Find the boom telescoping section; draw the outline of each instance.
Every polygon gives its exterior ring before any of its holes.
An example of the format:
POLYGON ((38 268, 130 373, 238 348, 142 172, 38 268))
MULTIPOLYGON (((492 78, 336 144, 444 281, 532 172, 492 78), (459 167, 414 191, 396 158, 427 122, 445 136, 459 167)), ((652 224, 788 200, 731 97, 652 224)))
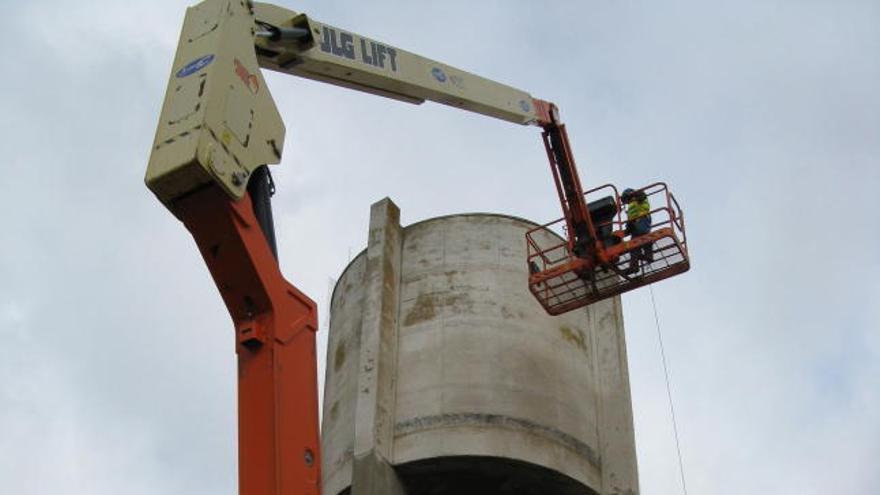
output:
POLYGON ((316 304, 286 281, 278 269, 265 165, 280 163, 286 130, 260 70, 264 68, 416 104, 431 101, 519 124, 540 126, 564 217, 527 234, 529 289, 549 313, 558 314, 685 271, 689 266, 681 211, 669 191, 644 188, 645 193, 666 199, 667 222, 652 229, 651 235, 625 240, 628 221, 620 217, 624 206, 615 189, 596 206, 583 193, 568 137, 555 106, 517 89, 316 20, 306 15, 273 5, 240 0, 206 0, 187 10, 145 177, 146 185, 192 234, 234 322, 239 369, 239 427, 240 493, 247 495, 320 494, 315 344, 316 304), (676 253, 657 257, 639 268, 641 276, 622 268, 647 246, 654 251, 676 253))

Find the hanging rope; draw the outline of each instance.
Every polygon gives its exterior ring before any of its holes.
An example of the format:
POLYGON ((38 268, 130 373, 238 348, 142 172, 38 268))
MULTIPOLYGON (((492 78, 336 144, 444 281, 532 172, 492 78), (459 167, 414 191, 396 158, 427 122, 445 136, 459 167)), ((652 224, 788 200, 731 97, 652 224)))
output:
POLYGON ((665 379, 667 393, 671 416, 673 427, 682 487, 684 495, 687 495, 686 485, 678 431, 676 417, 672 398, 670 382, 666 357, 661 332, 661 328, 654 294, 652 285, 648 285, 652 303, 657 333, 665 379))

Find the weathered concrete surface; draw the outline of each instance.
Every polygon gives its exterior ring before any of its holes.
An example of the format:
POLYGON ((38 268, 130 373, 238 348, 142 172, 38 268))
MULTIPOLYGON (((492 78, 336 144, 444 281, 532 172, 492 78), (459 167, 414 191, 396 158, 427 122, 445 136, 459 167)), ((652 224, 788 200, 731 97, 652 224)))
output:
POLYGON ((354 470, 350 494, 355 495, 406 495, 406 491, 394 467, 384 458, 372 451, 356 458, 354 465, 354 470))
POLYGON ((619 297, 609 301, 610 308, 606 311, 594 311, 589 314, 589 326, 594 329, 592 333, 596 353, 598 414, 601 426, 598 432, 600 440, 599 448, 603 455, 602 472, 602 493, 613 495, 629 495, 638 493, 638 482, 630 389, 621 302, 619 297))
MULTIPOLYGON (((460 215, 434 219, 400 229, 394 204, 380 202, 372 208, 369 248, 352 262, 337 284, 332 304, 324 414, 325 492, 336 495, 362 473, 358 466, 374 466, 371 481, 359 481, 362 487, 399 482, 399 477, 386 464, 399 465, 409 487, 419 486, 412 474, 406 467, 465 456, 476 459, 526 463, 558 473, 555 486, 566 486, 564 494, 638 493, 638 486, 623 328, 618 298, 557 317, 547 316, 527 290, 524 232, 534 225, 521 219, 488 214, 460 215), (343 356, 359 356, 358 366, 336 362, 341 351, 343 356)), ((469 477, 480 470, 480 460, 469 463, 469 477)), ((396 493, 391 491, 359 491, 356 481, 352 493, 396 493)), ((499 485, 513 486, 515 480, 506 480, 499 485)))
POLYGON ((470 455, 507 457, 545 466, 565 474, 592 488, 601 484, 592 357, 582 312, 549 318, 526 289, 524 233, 531 225, 510 218, 490 215, 468 215, 428 221, 407 228, 404 240, 400 307, 401 317, 396 449, 394 462, 400 464, 431 457, 470 455))
POLYGON ((352 495, 386 494, 392 495, 404 493, 390 462, 393 456, 394 437, 397 346, 397 306, 400 269, 401 233, 398 207, 388 198, 372 205, 368 249, 349 266, 341 292, 334 291, 333 307, 355 306, 356 311, 340 310, 338 318, 334 316, 328 346, 330 353, 327 369, 322 443, 325 493, 336 494, 349 487, 352 495))
POLYGON ((335 288, 331 311, 333 315, 328 340, 328 350, 324 391, 323 415, 321 432, 323 492, 327 495, 336 495, 351 485, 353 473, 353 460, 358 377, 361 340, 361 325, 364 314, 360 311, 364 296, 363 279, 367 264, 365 256, 358 256, 351 263, 335 288), (358 308, 350 311, 334 311, 334 308, 358 308))
POLYGON ((394 415, 397 355, 397 305, 400 269, 401 231, 399 220, 399 209, 387 198, 372 206, 369 236, 363 285, 364 293, 362 312, 357 402, 356 406, 354 455, 358 457, 373 452, 385 459, 391 459, 393 455, 394 415))

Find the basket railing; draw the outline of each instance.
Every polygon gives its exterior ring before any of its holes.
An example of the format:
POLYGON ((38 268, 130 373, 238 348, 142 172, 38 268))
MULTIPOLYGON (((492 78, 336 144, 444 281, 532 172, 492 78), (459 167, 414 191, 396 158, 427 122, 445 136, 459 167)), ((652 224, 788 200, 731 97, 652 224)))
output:
POLYGON ((594 221, 594 230, 603 246, 602 251, 603 259, 576 256, 573 241, 566 230, 565 219, 558 219, 532 229, 526 234, 530 289, 550 314, 558 314, 681 273, 689 268, 684 220, 680 205, 664 183, 658 182, 642 188, 650 203, 656 206, 650 210, 651 226, 649 234, 633 237, 627 233, 627 223, 633 220, 625 217, 625 207, 615 186, 608 184, 589 190, 584 194, 588 202, 610 197, 614 200, 616 210, 610 218, 594 221))

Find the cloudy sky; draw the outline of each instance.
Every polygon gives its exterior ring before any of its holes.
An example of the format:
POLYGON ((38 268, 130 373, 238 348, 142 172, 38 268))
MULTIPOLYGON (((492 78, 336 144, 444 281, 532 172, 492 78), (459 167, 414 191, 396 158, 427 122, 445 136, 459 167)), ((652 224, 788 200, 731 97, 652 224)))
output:
MULTIPOLYGON (((670 369, 689 493, 880 494, 880 235, 876 195, 880 186, 880 6, 876 0, 612 1, 559 1, 327 2, 304 0, 284 6, 517 87, 561 105, 585 183, 636 185, 665 179, 684 203, 693 259, 692 272, 654 287, 670 369)), ((5 218, 0 253, 0 480, 8 494, 236 494, 235 383, 232 331, 224 308, 188 233, 147 191, 142 179, 187 1, 4 1, 0 27, 2 150, 0 201, 5 218)), ((365 244, 369 204, 388 195, 401 207, 404 224, 455 212, 488 211, 547 221, 560 215, 538 131, 430 104, 418 107, 270 73, 267 78, 288 128, 283 164, 275 169, 277 227, 283 272, 323 306, 332 280, 365 244)), ((681 493, 669 413, 648 290, 624 296, 641 486, 644 495, 681 493)))

